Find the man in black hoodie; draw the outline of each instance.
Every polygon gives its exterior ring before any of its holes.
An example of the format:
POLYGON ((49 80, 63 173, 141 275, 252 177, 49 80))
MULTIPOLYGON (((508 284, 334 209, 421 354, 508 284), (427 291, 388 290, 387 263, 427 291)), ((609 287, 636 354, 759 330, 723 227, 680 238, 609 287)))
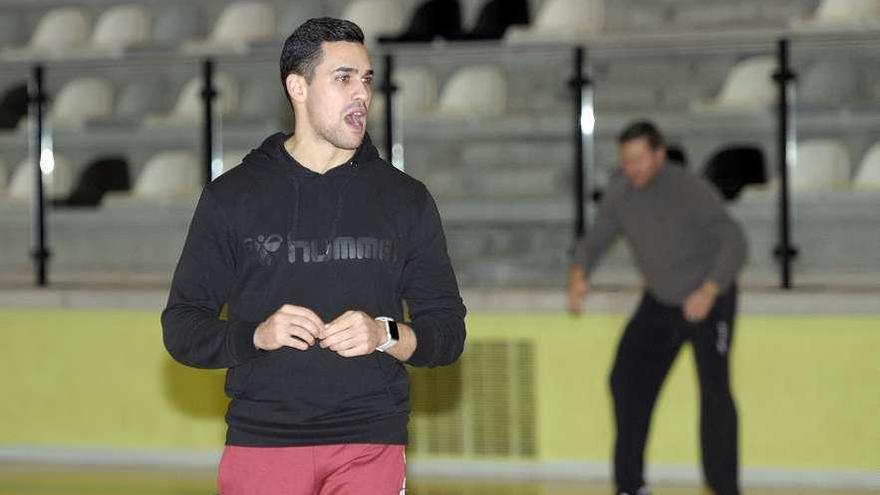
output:
POLYGON ((450 364, 459 357, 465 340, 464 308, 448 256, 437 207, 425 186, 384 162, 364 131, 371 97, 373 73, 360 28, 348 21, 323 18, 306 21, 286 40, 281 57, 281 80, 295 115, 295 133, 271 135, 238 166, 205 187, 193 218, 162 318, 164 341, 169 353, 182 364, 202 368, 227 368, 225 392, 231 399, 227 413, 227 443, 219 469, 219 489, 223 495, 302 494, 402 494, 409 405, 409 380, 403 363, 426 367, 450 364), (218 318, 224 304, 228 307, 226 320, 218 318))

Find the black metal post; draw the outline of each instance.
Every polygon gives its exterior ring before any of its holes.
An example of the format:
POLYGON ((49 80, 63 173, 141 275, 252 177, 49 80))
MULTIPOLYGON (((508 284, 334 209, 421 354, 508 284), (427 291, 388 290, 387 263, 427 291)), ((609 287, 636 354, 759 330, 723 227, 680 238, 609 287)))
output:
POLYGON ((45 202, 45 195, 41 164, 41 159, 43 155, 44 121, 44 107, 47 101, 44 88, 44 69, 42 65, 36 65, 33 69, 32 78, 29 90, 30 113, 33 124, 32 128, 33 136, 32 162, 33 168, 32 221, 32 245, 31 256, 34 261, 35 271, 35 285, 42 287, 48 285, 48 260, 51 255, 47 246, 46 223, 47 212, 45 202))
POLYGON ((587 231, 589 217, 586 205, 588 201, 592 201, 591 175, 588 170, 587 155, 592 155, 592 150, 587 148, 592 145, 592 130, 589 131, 589 137, 585 136, 584 126, 586 122, 585 110, 592 112, 592 101, 586 101, 592 98, 592 86, 593 82, 589 75, 585 73, 585 61, 586 55, 584 47, 578 45, 574 50, 573 64, 574 76, 570 83, 573 93, 573 116, 574 172, 575 221, 574 230, 576 239, 582 237, 587 231), (585 102, 588 104, 589 109, 585 109, 585 102))
POLYGON ((214 68, 214 63, 212 59, 208 58, 203 62, 203 90, 201 94, 203 99, 204 107, 203 138, 203 166, 204 180, 205 184, 210 183, 213 177, 212 167, 214 143, 214 100, 217 95, 216 89, 213 84, 214 68))
POLYGON ((793 285, 792 278, 792 263, 798 252, 791 239, 791 216, 789 174, 792 157, 789 153, 789 146, 796 146, 795 128, 791 118, 792 106, 794 102, 792 100, 795 76, 790 67, 789 41, 781 38, 778 42, 778 71, 772 76, 778 87, 778 130, 779 174, 780 179, 778 224, 779 228, 779 243, 773 253, 780 262, 781 289, 791 289, 793 285))
POLYGON ((385 74, 384 86, 382 87, 385 98, 384 132, 385 150, 389 162, 394 162, 394 149, 395 141, 394 128, 395 130, 394 94, 398 89, 393 80, 394 72, 394 58, 392 54, 385 54, 384 58, 385 74))

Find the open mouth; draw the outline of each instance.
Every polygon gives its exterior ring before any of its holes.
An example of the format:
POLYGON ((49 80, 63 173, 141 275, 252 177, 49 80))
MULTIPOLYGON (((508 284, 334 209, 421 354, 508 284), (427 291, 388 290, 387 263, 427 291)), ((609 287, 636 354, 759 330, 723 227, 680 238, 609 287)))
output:
POLYGON ((366 116, 366 109, 356 109, 347 113, 344 118, 345 122, 351 127, 359 131, 363 130, 365 126, 366 116))

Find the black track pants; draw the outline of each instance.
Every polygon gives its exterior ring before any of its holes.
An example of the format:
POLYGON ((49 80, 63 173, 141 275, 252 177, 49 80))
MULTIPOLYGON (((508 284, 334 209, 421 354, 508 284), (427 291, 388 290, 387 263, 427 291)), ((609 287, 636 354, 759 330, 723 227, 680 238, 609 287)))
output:
POLYGON ((638 308, 628 324, 620 341, 610 380, 617 431, 614 453, 614 473, 618 492, 633 494, 646 485, 644 478, 644 453, 653 407, 664 380, 683 343, 689 339, 693 347, 698 372, 701 401, 700 428, 705 483, 719 495, 738 495, 738 422, 736 408, 731 392, 729 373, 729 355, 733 334, 737 294, 736 288, 732 287, 717 299, 709 316, 703 322, 691 323, 684 319, 681 307, 664 305, 646 292, 638 308))

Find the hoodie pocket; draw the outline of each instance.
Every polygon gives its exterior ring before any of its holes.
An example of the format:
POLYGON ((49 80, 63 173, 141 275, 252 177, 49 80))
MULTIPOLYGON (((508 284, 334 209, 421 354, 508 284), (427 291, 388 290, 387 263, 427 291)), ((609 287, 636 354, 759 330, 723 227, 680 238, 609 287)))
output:
POLYGON ((306 385, 303 381, 302 370, 306 369, 311 361, 313 352, 296 350, 285 346, 277 350, 269 352, 251 361, 245 365, 251 367, 238 398, 261 401, 269 401, 288 402, 295 399, 301 395, 306 385))

